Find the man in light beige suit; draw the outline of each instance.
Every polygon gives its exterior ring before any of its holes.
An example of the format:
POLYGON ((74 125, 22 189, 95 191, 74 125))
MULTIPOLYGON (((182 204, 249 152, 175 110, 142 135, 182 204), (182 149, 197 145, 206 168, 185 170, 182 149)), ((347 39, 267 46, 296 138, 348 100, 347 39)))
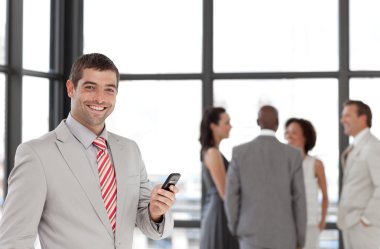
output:
POLYGON ((135 224, 150 238, 161 239, 169 235, 173 228, 173 219, 169 210, 174 203, 178 189, 172 185, 171 191, 166 191, 157 186, 152 191, 140 152, 135 142, 107 131, 105 125, 105 120, 112 112, 115 105, 119 79, 118 69, 109 58, 100 54, 87 54, 78 58, 72 67, 70 78, 66 83, 68 95, 71 99, 71 111, 68 117, 53 131, 39 138, 20 145, 16 152, 15 165, 9 178, 9 191, 4 206, 3 215, 0 225, 0 249, 21 249, 32 248, 38 232, 42 249, 128 249, 132 247, 133 233, 135 224), (93 140, 101 137, 104 142, 102 150, 93 140), (102 171, 101 167, 107 170, 102 171))
POLYGON ((353 143, 346 149, 342 155, 343 181, 339 205, 337 226, 343 231, 344 249, 379 249, 380 245, 380 142, 370 131, 372 116, 369 106, 360 101, 349 100, 344 105, 341 120, 346 135, 353 136, 353 143))

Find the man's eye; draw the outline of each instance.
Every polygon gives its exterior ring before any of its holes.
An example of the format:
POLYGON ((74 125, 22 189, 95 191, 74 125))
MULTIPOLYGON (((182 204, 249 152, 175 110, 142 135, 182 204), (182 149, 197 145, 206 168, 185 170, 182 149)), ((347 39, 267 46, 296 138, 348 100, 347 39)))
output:
POLYGON ((88 86, 85 86, 85 89, 93 90, 94 88, 94 87, 90 85, 86 85, 88 86))

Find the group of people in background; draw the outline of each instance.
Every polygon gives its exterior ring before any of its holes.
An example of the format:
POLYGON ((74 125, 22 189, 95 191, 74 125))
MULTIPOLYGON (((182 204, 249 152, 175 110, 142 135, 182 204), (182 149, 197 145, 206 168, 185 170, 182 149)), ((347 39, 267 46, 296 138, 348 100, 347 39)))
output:
MULTIPOLYGON (((279 124, 278 111, 272 106, 267 105, 260 108, 257 119, 261 134, 253 140, 233 148, 230 164, 219 149, 220 142, 229 136, 231 128, 230 117, 223 107, 213 107, 206 110, 201 121, 200 134, 202 170, 203 182, 206 188, 206 195, 202 215, 200 249, 259 249, 274 248, 283 249, 312 249, 319 248, 319 235, 326 225, 328 202, 327 184, 323 162, 310 154, 316 143, 316 131, 311 122, 301 118, 289 118, 285 123, 285 137, 288 144, 281 143, 275 136, 279 124), (319 194, 321 192, 322 200, 319 205, 319 194)), ((343 233, 344 249, 380 249, 380 141, 369 131, 372 124, 372 114, 369 106, 361 101, 350 100, 344 103, 341 119, 345 134, 354 138, 353 142, 342 154, 342 165, 343 179, 339 205, 337 226, 343 233)))

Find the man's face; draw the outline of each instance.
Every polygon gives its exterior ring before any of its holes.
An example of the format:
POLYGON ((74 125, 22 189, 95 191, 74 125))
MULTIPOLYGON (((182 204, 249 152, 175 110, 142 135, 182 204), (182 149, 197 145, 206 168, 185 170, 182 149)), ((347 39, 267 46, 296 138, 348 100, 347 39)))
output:
POLYGON ((102 71, 95 70, 95 69, 88 68, 83 70, 82 77, 78 82, 77 88, 74 88, 73 82, 69 80, 66 83, 68 94, 71 99, 71 115, 78 121, 96 134, 100 134, 104 127, 106 118, 113 112, 116 101, 117 89, 117 82, 116 73, 110 70, 102 71))
POLYGON ((345 106, 342 112, 341 120, 342 126, 343 124, 345 134, 351 136, 355 136, 362 130, 367 127, 366 124, 366 116, 364 115, 358 116, 358 110, 356 105, 348 105, 346 106, 345 106))

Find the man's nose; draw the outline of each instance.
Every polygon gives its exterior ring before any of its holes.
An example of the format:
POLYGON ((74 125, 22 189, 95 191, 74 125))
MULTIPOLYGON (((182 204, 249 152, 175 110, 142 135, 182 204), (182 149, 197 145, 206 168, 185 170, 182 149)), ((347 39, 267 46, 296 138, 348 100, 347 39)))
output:
POLYGON ((93 100, 94 102, 99 103, 103 103, 105 100, 105 96, 103 91, 99 89, 100 90, 98 90, 94 93, 93 100))

